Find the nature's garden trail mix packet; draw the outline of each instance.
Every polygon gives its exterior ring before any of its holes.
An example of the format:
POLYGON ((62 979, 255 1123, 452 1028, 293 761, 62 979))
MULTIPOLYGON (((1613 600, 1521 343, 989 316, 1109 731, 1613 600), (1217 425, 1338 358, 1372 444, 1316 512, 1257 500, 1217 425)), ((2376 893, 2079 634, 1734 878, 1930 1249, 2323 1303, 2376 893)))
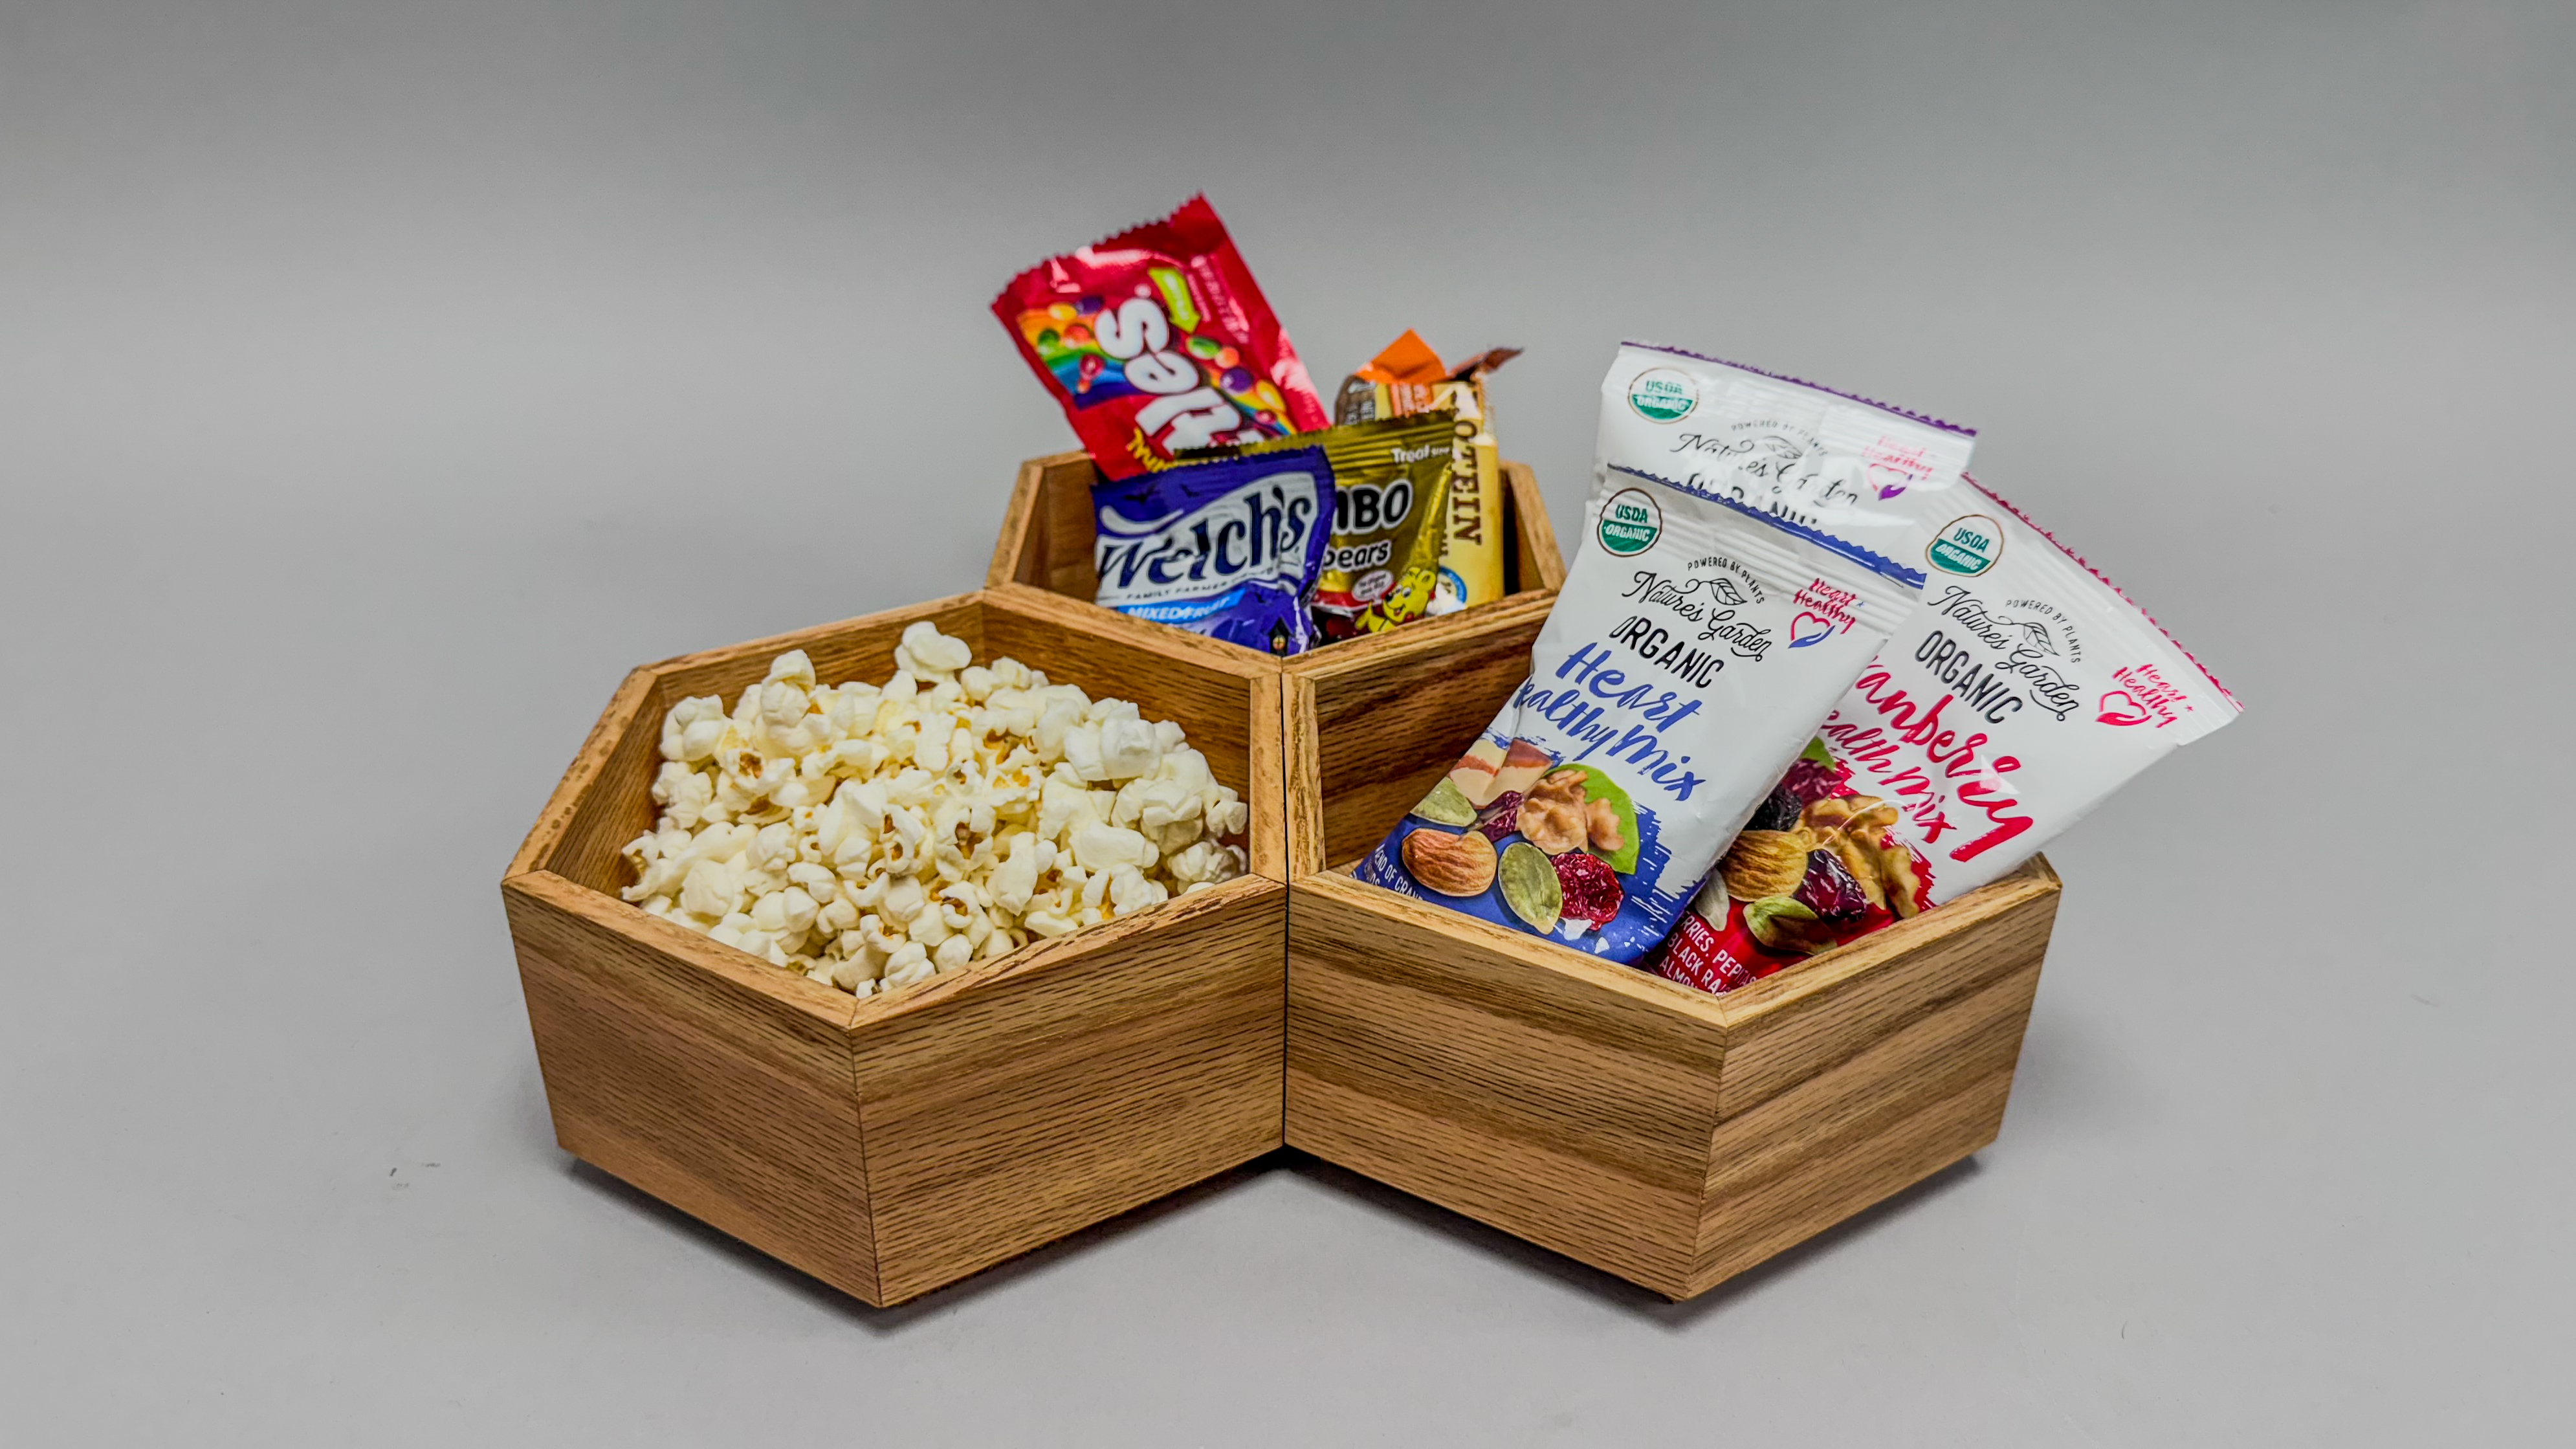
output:
POLYGON ((1973 430, 1818 386, 1674 348, 1631 341, 1622 345, 1601 390, 1592 487, 1599 492, 1613 467, 1629 467, 1783 517, 1889 558, 1912 559, 1940 522, 1967 510, 1953 503, 1974 446, 1973 430))
POLYGON ((1357 878, 1621 962, 1636 961, 1666 937, 1711 866, 1840 693, 1911 609, 1921 577, 1900 565, 1776 516, 1626 469, 1613 469, 1609 487, 1595 492, 1574 566, 1533 651, 1531 675, 1463 759, 1360 866, 1357 878))
POLYGON ((1920 607, 1838 702, 1712 873, 1657 964, 1664 976, 1710 991, 1726 991, 2003 877, 2149 765, 2233 720, 2241 708, 2212 675, 2114 587, 2010 505, 1969 483, 1950 495, 1960 512, 1940 525, 1920 555, 1929 577, 1920 607))

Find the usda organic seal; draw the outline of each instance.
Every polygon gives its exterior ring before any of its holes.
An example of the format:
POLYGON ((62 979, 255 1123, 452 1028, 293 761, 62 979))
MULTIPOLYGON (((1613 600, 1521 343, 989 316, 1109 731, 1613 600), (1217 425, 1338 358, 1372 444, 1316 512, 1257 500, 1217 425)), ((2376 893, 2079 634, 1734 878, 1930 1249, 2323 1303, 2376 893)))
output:
POLYGON ((1991 568, 1999 559, 2003 540, 2001 526, 1992 518, 1978 513, 1957 518, 1943 527, 1927 547, 1927 561, 1943 571, 1964 576, 1979 575, 1991 568))
POLYGON ((1667 423, 1678 421, 1693 411, 1699 399, 1696 384, 1688 374, 1672 367, 1655 367, 1642 372, 1632 379, 1628 389, 1628 403, 1636 413, 1650 422, 1667 423))
POLYGON ((1597 527, 1597 537, 1605 551, 1615 556, 1631 556, 1644 552, 1656 542, 1662 530, 1661 508, 1646 491, 1629 487, 1610 497, 1603 505, 1597 527))

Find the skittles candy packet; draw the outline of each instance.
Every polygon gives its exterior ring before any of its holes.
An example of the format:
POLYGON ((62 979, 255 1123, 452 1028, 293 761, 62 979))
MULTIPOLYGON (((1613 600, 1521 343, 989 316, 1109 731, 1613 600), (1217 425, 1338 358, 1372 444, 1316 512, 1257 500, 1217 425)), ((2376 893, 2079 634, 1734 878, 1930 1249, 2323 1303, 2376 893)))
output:
POLYGON ((1721 859, 1653 968, 1669 979, 1720 993, 2001 879, 2149 765, 2233 720, 2240 707, 2216 680, 2123 594, 2003 500, 1966 480, 1946 495, 1955 510, 1920 553, 1929 576, 1920 607, 1847 691, 1721 859))
POLYGON ((1314 642, 1309 607, 1327 539, 1326 524, 1336 491, 1324 449, 1310 447, 1188 464, 1124 479, 1103 480, 1093 486, 1098 583, 1094 601, 1109 608, 1279 656, 1300 653, 1314 642))
POLYGON ((1056 395, 1103 476, 1117 479, 1167 467, 1184 451, 1243 445, 1325 427, 1328 415, 1296 352, 1205 197, 1193 197, 1169 217, 1047 260, 1013 278, 991 305, 1031 366, 1056 395))
POLYGON ((1326 642, 1379 632, 1425 615, 1434 597, 1456 447, 1456 414, 1441 411, 1339 426, 1284 442, 1265 444, 1247 451, 1257 454, 1300 445, 1320 446, 1331 461, 1331 532, 1312 604, 1316 623, 1326 642))

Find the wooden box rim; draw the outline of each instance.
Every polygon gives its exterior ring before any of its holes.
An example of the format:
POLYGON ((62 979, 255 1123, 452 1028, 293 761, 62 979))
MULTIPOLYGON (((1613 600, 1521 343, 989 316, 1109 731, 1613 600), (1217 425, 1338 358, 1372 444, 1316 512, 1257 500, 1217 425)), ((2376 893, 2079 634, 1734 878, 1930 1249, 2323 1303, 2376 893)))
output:
POLYGON ((1239 677, 1247 690, 1275 673, 1264 658, 1228 644, 1146 624, 1106 609, 1075 613, 1062 597, 1031 589, 974 590, 639 665, 623 679, 504 872, 501 887, 580 917, 635 943, 855 1040, 872 1028, 996 983, 1117 948, 1164 925, 1183 923, 1277 889, 1286 879, 1278 832, 1258 828, 1265 819, 1279 819, 1281 774, 1274 766, 1281 748, 1275 711, 1251 711, 1252 765, 1244 793, 1255 824, 1248 832, 1249 873, 1143 913, 1046 940, 932 979, 894 996, 855 997, 654 916, 617 896, 593 889, 547 868, 587 793, 600 783, 614 745, 629 727, 639 727, 660 676, 672 671, 789 651, 854 628, 874 627, 976 607, 1015 612, 1063 627, 1109 634, 1123 644, 1239 677))
MULTIPOLYGON (((1534 472, 1524 462, 1500 460, 1506 490, 1539 577, 1500 599, 1451 614, 1414 620, 1385 633, 1323 645, 1283 660, 1230 645, 1218 645, 1250 656, 1272 671, 1304 665, 1362 667, 1390 652, 1438 648, 1444 639, 1533 610, 1543 617, 1564 583, 1566 569, 1534 472)), ((985 591, 1014 599, 1033 595, 1075 603, 1089 615, 1119 615, 1116 611, 1023 581, 1017 576, 1046 472, 1056 468, 1092 464, 1088 452, 1075 450, 1027 459, 1020 465, 986 574, 985 591)), ((1148 625, 1159 632, 1215 643, 1170 625, 1148 625)))

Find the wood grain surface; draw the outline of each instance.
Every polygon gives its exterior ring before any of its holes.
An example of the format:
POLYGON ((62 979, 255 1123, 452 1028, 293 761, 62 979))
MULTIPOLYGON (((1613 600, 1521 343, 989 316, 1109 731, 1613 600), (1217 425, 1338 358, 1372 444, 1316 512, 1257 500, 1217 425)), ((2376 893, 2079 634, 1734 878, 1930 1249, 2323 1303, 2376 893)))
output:
POLYGON ((1293 659, 1286 672, 1311 686, 1311 714, 1298 700, 1300 729, 1291 736, 1291 753, 1311 746, 1320 798, 1321 842, 1303 847, 1315 868, 1349 862, 1366 853, 1458 760, 1528 675, 1532 647, 1554 603, 1554 594, 1534 593, 1414 624, 1293 659))
POLYGON ((1276 1149, 1283 1137, 1284 885, 1250 876, 1176 901, 1154 912, 1015 953, 984 978, 862 1005, 851 1029, 885 1303, 906 1299, 1276 1149))
POLYGON ((1683 1292, 1696 1243, 1725 1034, 1716 999, 1687 1000, 1683 988, 1332 874, 1298 881, 1289 908, 1288 1144, 1667 1293, 1683 1292))
POLYGON ((875 1300, 880 1289, 847 1027, 856 999, 782 972, 541 870, 511 877, 502 890, 557 1139, 563 1149, 753 1246, 863 1299, 875 1300))
MULTIPOLYGON (((1288 1143, 1675 1298, 1691 1296, 1985 1146, 1998 1132, 2060 887, 2043 860, 1936 911, 1726 996, 1713 996, 1331 873, 1302 875, 1289 891, 1288 1143)), ((1300 821, 1325 812, 1292 744, 1289 775, 1292 858, 1299 854, 1300 821)), ((1291 671, 1284 710, 1294 742, 1308 680, 1291 671)))
POLYGON ((1282 1141, 1286 853, 1281 688, 1275 664, 1240 650, 1013 585, 676 658, 629 676, 586 741, 502 885, 557 1138, 569 1152, 873 1304, 905 1299, 1275 1148, 1282 1141), (924 617, 972 645, 980 660, 1005 652, 1095 695, 1130 698, 1148 718, 1173 718, 1252 808, 1245 843, 1255 874, 1131 918, 974 965, 893 997, 860 1001, 653 917, 614 896, 627 877, 617 849, 649 823, 661 712, 688 694, 739 695, 785 649, 805 648, 823 680, 886 678, 902 628, 924 617))

